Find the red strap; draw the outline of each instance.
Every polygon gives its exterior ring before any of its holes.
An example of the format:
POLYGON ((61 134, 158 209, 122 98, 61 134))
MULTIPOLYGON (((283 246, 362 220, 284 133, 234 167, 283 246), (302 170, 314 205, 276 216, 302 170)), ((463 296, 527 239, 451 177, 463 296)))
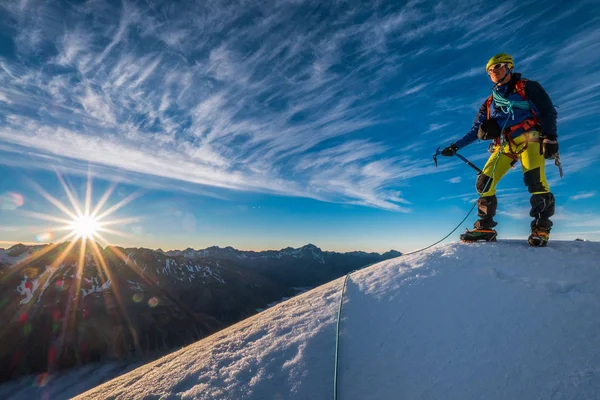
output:
POLYGON ((531 118, 525 120, 518 124, 505 128, 504 132, 506 135, 510 135, 516 131, 522 127, 524 131, 528 131, 534 129, 538 124, 536 119, 531 119, 531 118))
POLYGON ((525 93, 525 87, 527 80, 525 79, 520 79, 516 84, 515 88, 517 92, 522 98, 524 100, 528 100, 525 93))

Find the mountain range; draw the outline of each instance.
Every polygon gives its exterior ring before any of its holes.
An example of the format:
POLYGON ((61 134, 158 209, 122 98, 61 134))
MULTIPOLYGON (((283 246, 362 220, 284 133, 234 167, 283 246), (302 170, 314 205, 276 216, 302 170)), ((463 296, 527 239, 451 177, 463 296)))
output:
POLYGON ((370 264, 399 256, 399 252, 393 250, 383 254, 359 252, 342 253, 323 251, 311 243, 302 247, 258 252, 216 247, 167 251, 142 248, 102 247, 94 242, 75 242, 30 246, 19 244, 7 249, 0 249, 0 316, 5 323, 0 329, 3 345, 0 351, 0 383, 27 374, 53 372, 95 361, 108 360, 137 360, 141 357, 151 357, 198 340, 288 298, 370 264))

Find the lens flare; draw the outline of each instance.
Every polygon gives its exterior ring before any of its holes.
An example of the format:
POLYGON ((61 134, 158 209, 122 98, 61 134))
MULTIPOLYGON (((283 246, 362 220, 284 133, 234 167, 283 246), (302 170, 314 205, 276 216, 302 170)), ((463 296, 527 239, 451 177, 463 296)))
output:
POLYGON ((158 298, 154 297, 153 297, 149 299, 148 304, 151 308, 153 308, 157 306, 159 302, 158 298))
POLYGON ((24 199, 22 195, 18 193, 12 192, 8 192, 0 196, 0 210, 15 210, 20 207, 24 205, 24 199))
POLYGON ((30 279, 32 279, 36 278, 39 272, 37 268, 33 267, 29 267, 24 270, 24 274, 30 279))
POLYGON ((52 241, 53 237, 53 234, 50 232, 44 232, 36 235, 35 240, 39 243, 46 243, 52 241))
POLYGON ((43 387, 47 385, 50 380, 50 375, 46 373, 41 373, 43 374, 38 375, 35 380, 35 385, 38 387, 43 387))

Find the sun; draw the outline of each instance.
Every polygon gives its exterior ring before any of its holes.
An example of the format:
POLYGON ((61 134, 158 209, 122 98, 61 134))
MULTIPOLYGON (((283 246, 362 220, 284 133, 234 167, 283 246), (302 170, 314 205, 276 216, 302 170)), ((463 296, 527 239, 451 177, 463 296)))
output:
POLYGON ((100 229, 100 222, 95 217, 88 215, 82 215, 74 219, 71 225, 72 231, 76 236, 78 238, 93 239, 100 229))
POLYGON ((139 221, 141 217, 128 217, 117 219, 108 219, 108 217, 142 194, 139 190, 125 197, 112 206, 105 208, 118 183, 113 182, 100 197, 96 205, 92 205, 92 175, 89 171, 86 187, 84 203, 80 203, 77 193, 73 192, 61 174, 57 170, 57 176, 72 207, 70 207, 48 193, 38 184, 33 181, 29 180, 34 189, 63 213, 62 217, 49 214, 27 211, 23 211, 24 215, 61 224, 51 229, 52 232, 59 231, 69 232, 55 242, 60 243, 74 239, 84 244, 88 241, 97 242, 103 246, 107 246, 110 242, 103 236, 106 234, 130 238, 134 236, 115 229, 110 229, 109 226, 130 224, 139 221))

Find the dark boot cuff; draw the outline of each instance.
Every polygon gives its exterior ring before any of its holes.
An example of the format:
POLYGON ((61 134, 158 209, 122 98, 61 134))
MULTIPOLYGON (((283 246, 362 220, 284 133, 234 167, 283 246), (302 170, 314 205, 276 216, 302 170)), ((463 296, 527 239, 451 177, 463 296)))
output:
POLYGON ((474 225, 475 230, 476 229, 491 229, 497 225, 497 222, 496 222, 491 219, 481 219, 477 221, 476 221, 474 225))
POLYGON ((548 219, 538 219, 531 222, 531 229, 542 229, 548 232, 550 232, 551 229, 553 225, 552 221, 548 219))

